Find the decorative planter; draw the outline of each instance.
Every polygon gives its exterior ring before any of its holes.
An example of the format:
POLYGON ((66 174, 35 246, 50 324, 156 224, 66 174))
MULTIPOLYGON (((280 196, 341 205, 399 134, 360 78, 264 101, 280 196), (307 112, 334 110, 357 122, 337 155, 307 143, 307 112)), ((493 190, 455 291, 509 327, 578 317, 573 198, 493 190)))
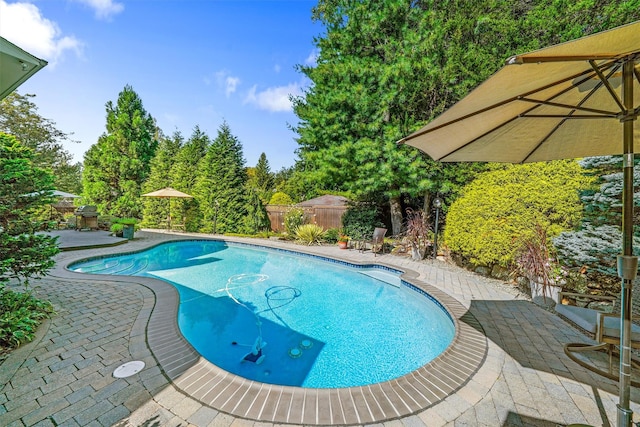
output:
POLYGON ((553 306, 559 302, 559 294, 562 290, 562 285, 550 284, 546 286, 546 290, 542 284, 535 281, 530 281, 529 283, 531 291, 531 297, 533 302, 539 305, 548 307, 553 306))
POLYGON ((133 239, 134 235, 134 231, 135 227, 134 225, 130 225, 126 224, 123 226, 122 237, 124 237, 126 239, 133 239))
POLYGON ((338 247, 341 249, 347 249, 348 245, 348 241, 339 241, 338 243, 338 247))

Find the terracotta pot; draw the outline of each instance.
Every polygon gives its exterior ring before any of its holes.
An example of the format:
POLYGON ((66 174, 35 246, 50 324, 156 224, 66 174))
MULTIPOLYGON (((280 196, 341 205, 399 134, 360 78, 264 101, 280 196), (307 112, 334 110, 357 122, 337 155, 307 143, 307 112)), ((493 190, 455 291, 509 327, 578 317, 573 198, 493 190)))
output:
POLYGON ((341 249, 347 249, 348 243, 347 241, 339 241, 338 243, 338 247, 341 249))

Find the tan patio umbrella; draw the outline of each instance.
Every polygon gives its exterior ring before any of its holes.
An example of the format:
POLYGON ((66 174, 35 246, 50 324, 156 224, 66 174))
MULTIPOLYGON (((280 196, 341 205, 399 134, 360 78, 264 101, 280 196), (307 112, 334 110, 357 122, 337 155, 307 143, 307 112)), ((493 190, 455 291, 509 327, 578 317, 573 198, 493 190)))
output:
POLYGON ((630 390, 630 345, 631 286, 637 271, 637 257, 633 256, 633 154, 640 146, 640 128, 633 126, 640 110, 640 21, 565 43, 510 58, 505 66, 462 100, 423 128, 399 141, 419 148, 434 159, 447 162, 482 161, 520 163, 604 155, 623 154, 624 186, 623 190, 622 255, 618 257, 618 271, 622 281, 620 387, 620 398, 618 408, 618 426, 631 426, 632 413, 629 408, 630 390))
POLYGON ((167 198, 169 206, 168 205, 169 218, 168 216, 167 229, 170 230, 171 228, 171 198, 193 198, 193 196, 174 189, 170 187, 168 187, 152 192, 144 194, 141 196, 146 197, 167 198))

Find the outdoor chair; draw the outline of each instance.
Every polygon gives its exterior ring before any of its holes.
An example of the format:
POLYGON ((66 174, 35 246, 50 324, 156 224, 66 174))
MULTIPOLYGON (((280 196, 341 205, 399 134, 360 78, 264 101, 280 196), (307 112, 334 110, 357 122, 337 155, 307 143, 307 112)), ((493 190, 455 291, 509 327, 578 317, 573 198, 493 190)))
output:
POLYGON ((180 231, 185 231, 185 225, 186 219, 184 216, 182 219, 181 217, 181 222, 176 222, 178 223, 171 222, 171 230, 180 231))
MULTIPOLYGON (((376 227, 373 232, 372 239, 368 242, 371 246, 371 249, 375 256, 380 252, 384 253, 384 237, 387 231, 387 228, 382 228, 376 227)), ((361 248, 363 252, 366 246, 364 243, 361 248)))
MULTIPOLYGON (((556 313, 562 318, 575 326, 596 341, 596 344, 584 343, 569 343, 564 346, 564 351, 567 356, 580 365, 603 376, 618 381, 618 376, 613 371, 613 353, 617 352, 616 347, 620 345, 620 315, 619 311, 620 297, 590 295, 570 292, 559 292, 559 301, 555 307, 556 313), (609 372, 605 371, 578 358, 574 353, 590 351, 603 351, 606 350, 609 356, 609 372), (570 297, 582 300, 604 301, 612 304, 612 312, 606 312, 599 309, 562 304, 563 297, 570 297)), ((631 333, 631 348, 640 349, 640 326, 632 322, 640 320, 639 316, 632 316, 631 333)), ((633 386, 639 387, 640 383, 632 381, 633 386)), ((637 362, 633 361, 636 366, 640 366, 637 362)))

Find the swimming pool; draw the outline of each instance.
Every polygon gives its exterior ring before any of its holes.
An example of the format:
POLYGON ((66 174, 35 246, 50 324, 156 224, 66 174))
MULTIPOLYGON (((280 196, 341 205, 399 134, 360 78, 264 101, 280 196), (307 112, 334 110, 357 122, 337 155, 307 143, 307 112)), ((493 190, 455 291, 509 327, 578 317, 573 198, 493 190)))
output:
POLYGON ((380 267, 354 268, 313 257, 218 241, 183 241, 160 245, 140 253, 91 260, 73 264, 71 270, 91 273, 137 275, 155 277, 172 283, 180 292, 179 325, 182 333, 203 356, 223 369, 260 382, 318 388, 350 387, 381 382, 401 376, 429 362, 448 346, 454 335, 453 323, 444 309, 434 300, 401 283, 397 273, 380 267), (255 352, 258 339, 268 344, 261 349, 261 362, 242 359, 255 352))

